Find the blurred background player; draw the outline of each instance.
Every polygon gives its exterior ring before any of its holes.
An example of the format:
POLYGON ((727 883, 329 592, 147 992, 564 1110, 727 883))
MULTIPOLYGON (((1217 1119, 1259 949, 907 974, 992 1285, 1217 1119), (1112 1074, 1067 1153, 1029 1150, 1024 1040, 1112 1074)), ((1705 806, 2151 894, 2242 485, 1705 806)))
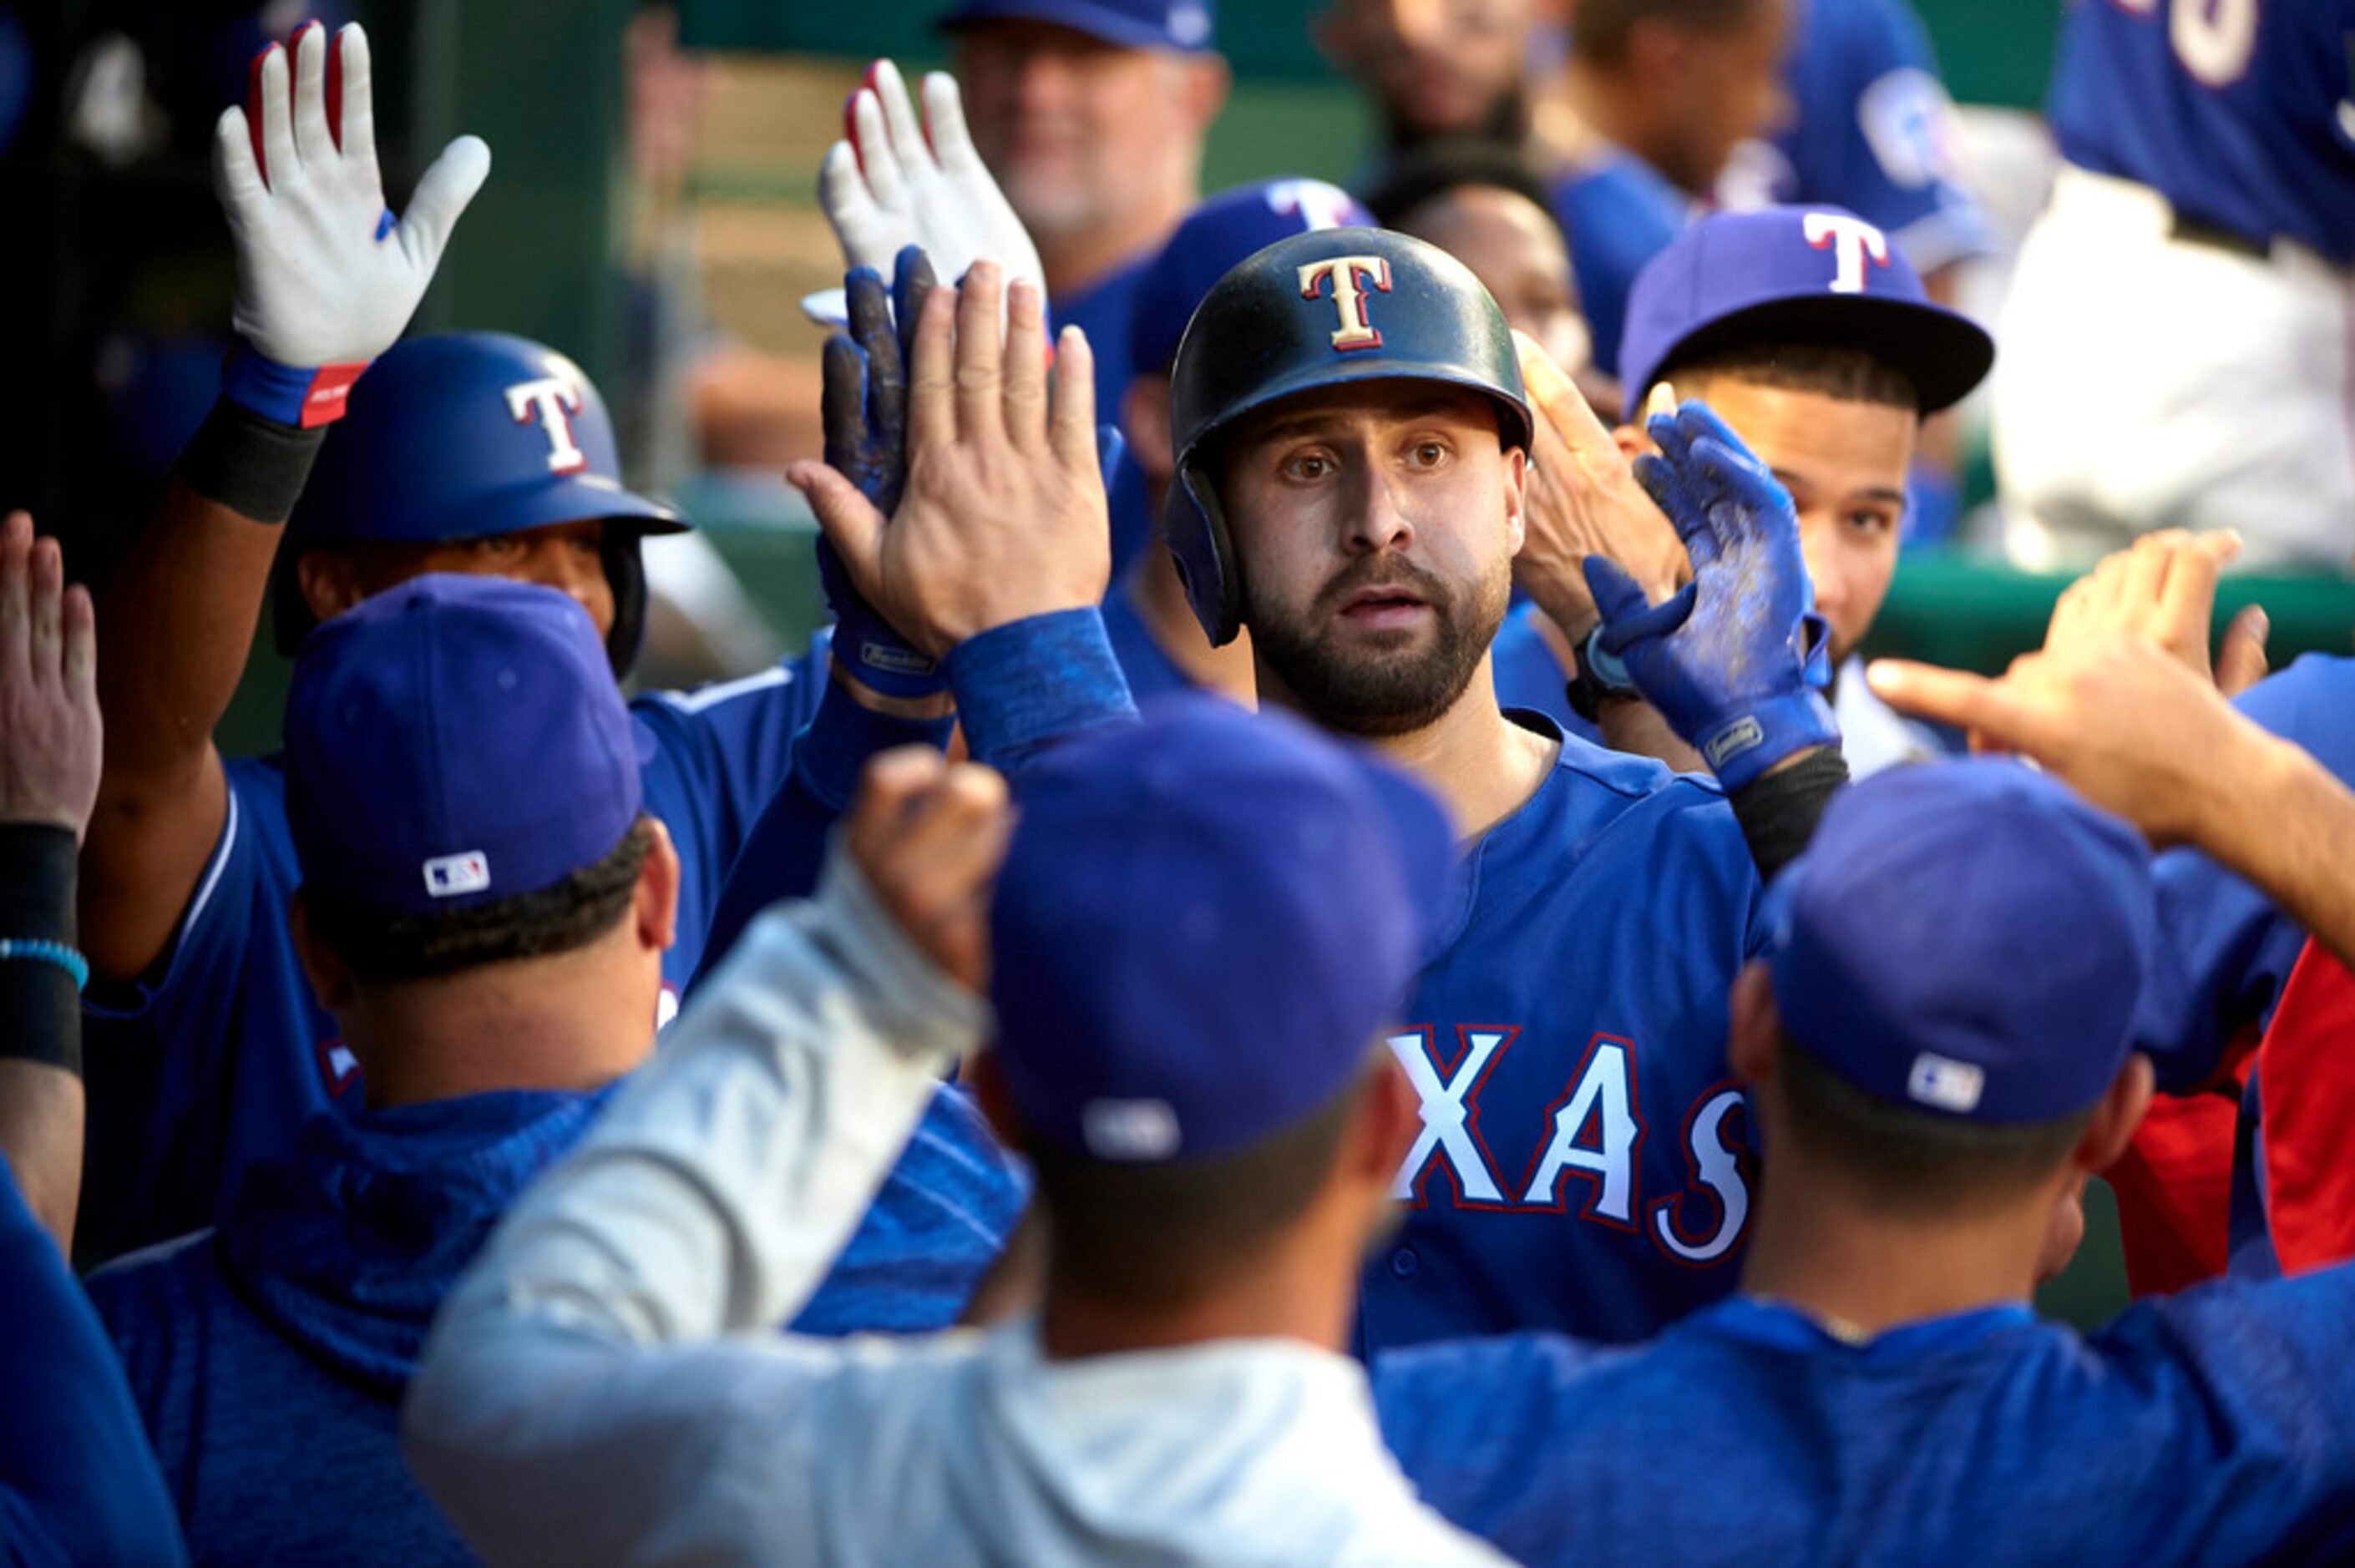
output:
POLYGON ((1616 375, 1626 295, 1636 273, 1689 222, 1695 202, 1709 196, 1738 143, 1776 127, 1788 110, 1778 75, 1789 24, 1787 0, 1580 0, 1561 88, 1537 128, 1550 157, 1551 202, 1568 233, 1598 366, 1616 375))
POLYGON ((655 1044, 652 1020, 677 916, 679 863, 662 822, 645 813, 634 722, 612 681, 602 638, 576 603, 547 588, 491 578, 428 574, 373 596, 308 638, 295 666, 284 767, 291 841, 302 877, 293 931, 312 984, 365 1075, 367 1106, 314 1112, 290 1156, 249 1166, 216 1227, 120 1260, 91 1277, 91 1293, 123 1358, 195 1557, 218 1563, 297 1557, 359 1563, 456 1563, 473 1560, 400 1464, 397 1406, 442 1300, 516 1195, 572 1144, 655 1044))
POLYGON ((960 0, 943 17, 975 144, 1038 249, 1054 322, 1083 328, 1096 354, 1098 406, 1113 418, 1130 378, 1126 344, 1135 291, 1144 269, 1199 196, 1204 137, 1226 100, 1230 74, 1215 48, 1211 0, 960 0))
POLYGON ((1470 138, 1518 149, 1531 132, 1530 50, 1537 7, 1530 0, 1331 0, 1312 20, 1312 33, 1326 59, 1366 90, 1378 117, 1383 147, 1369 177, 1386 179, 1389 163, 1432 141, 1470 138))
POLYGON ((2348 571, 2355 550, 2355 2, 2259 5, 2256 0, 2135 0, 2070 8, 2046 112, 2065 163, 2019 259, 1998 329, 2007 350, 1994 400, 1994 448, 2011 559, 2038 571, 2079 566, 2138 533, 2167 527, 2239 530, 2245 566, 2348 571))
MULTIPOLYGON (((2084 1183, 2123 1149, 2152 1092, 2151 1063, 2132 1050, 2131 1018, 2156 949, 2147 850, 2129 825, 2009 760, 1975 759, 1895 769, 1849 789, 1769 895, 1774 938, 1734 989, 1731 1051, 1774 1154, 1742 1272, 1742 1290, 1630 1352, 1536 1335, 1405 1351, 1375 1363, 1384 1429, 1425 1497, 1523 1562, 1561 1565, 1661 1552, 1709 1562, 1825 1555, 1846 1561, 2000 1560, 2084 1563, 2340 1557, 2355 1543, 2355 1389, 2339 1342, 2355 1268, 2137 1305, 2090 1339, 2035 1317, 2029 1297, 2078 1245, 2084 1183)), ((2355 797, 2249 724, 2154 647, 2112 642, 2062 707, 2047 705, 2073 678, 2055 664, 2019 673, 1995 692, 1972 676, 1931 709, 2044 756, 2165 842, 2185 832, 2220 848, 2270 819, 2301 842, 2337 833, 2336 874, 2355 886, 2355 797), (2269 778, 2264 791, 2242 791, 2242 764, 2269 778)), ((2335 928, 2355 946, 2355 896, 2340 890, 2335 928)))
POLYGON ((1110 1560, 1467 1563, 1502 1561, 1417 1504, 1376 1436, 1362 1371, 1344 1354, 1359 1256, 1387 1212, 1391 1169, 1414 1128, 1413 1096, 1375 1042, 1447 899, 1453 853, 1446 815, 1414 785, 1292 722, 1181 697, 1161 715, 1072 742, 1018 785, 1018 826, 995 775, 905 751, 874 764, 817 901, 766 913, 688 1010, 667 1048, 565 1167, 525 1198, 438 1325, 406 1416, 410 1461, 471 1541, 490 1558, 778 1555, 797 1560, 1074 1563, 1110 1560), (989 1038, 974 1069, 1001 1121, 1034 1153, 1047 1220, 1046 1292, 1038 1316, 901 1349, 773 1343, 919 1113, 930 1084, 989 1038), (737 1410, 718 1449, 708 1439, 719 1408, 737 1410))
POLYGON ((1592 335, 1582 312, 1565 231, 1548 205, 1543 184, 1524 152, 1475 137, 1423 143, 1386 164, 1380 182, 1367 190, 1366 206, 1380 224, 1432 243, 1464 262, 1495 299, 1510 327, 1532 339, 1563 372, 1577 379, 1592 402, 1615 407, 1615 386, 1593 366, 1592 335))

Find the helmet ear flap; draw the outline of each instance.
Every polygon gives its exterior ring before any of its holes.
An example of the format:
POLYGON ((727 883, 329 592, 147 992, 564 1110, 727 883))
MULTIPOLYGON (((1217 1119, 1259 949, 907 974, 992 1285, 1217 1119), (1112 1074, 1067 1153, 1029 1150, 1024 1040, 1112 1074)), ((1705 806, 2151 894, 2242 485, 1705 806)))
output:
POLYGON ((640 651, 646 626, 648 590, 642 553, 643 531, 614 520, 606 521, 600 551, 614 609, 613 622, 605 641, 609 661, 617 682, 626 678, 640 651))
POLYGON ((1232 641, 1240 630, 1241 597, 1239 571, 1221 505, 1209 472, 1191 451, 1186 453, 1166 499, 1161 518, 1161 535, 1173 556, 1190 607, 1213 648, 1232 641))

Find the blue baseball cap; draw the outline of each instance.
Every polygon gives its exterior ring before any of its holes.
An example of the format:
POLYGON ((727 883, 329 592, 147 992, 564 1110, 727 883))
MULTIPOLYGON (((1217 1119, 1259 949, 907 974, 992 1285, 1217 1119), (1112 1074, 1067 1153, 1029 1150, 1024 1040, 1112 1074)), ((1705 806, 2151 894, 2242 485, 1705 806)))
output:
POLYGON ((1188 694, 1154 705, 1142 725, 1101 732, 1060 749, 1017 781, 1018 825, 992 900, 993 993, 1002 1069, 1027 1132, 1044 1144, 1106 1160, 1148 1163, 1212 1157, 1246 1147, 1327 1105, 1364 1073, 1380 1027, 1397 1014, 1455 888, 1454 833, 1440 805, 1417 784, 1366 754, 1280 714, 1255 715, 1214 698, 1188 694))
POLYGON ((1206 51, 1214 48, 1214 14, 1210 0, 959 0, 937 24, 944 31, 996 21, 1038 21, 1063 26, 1123 48, 1206 51))
POLYGON ((1203 200, 1185 217, 1140 281, 1131 307, 1130 361, 1136 374, 1167 374, 1188 323, 1213 286, 1234 266, 1274 242, 1304 232, 1344 227, 1374 227, 1374 219, 1351 196, 1334 185, 1307 178, 1275 178, 1237 187, 1203 200))
POLYGON ((592 620, 571 598, 548 588, 489 577, 428 573, 370 598, 311 631, 296 658, 284 723, 286 802, 291 835, 306 887, 371 910, 418 915, 487 904, 548 887, 613 853, 641 812, 645 738, 623 704, 592 620))
POLYGON ((1894 366, 1913 381, 1923 415, 1952 406, 1976 387, 1991 366, 1995 350, 1992 337, 1968 318, 1931 302, 1916 270, 1883 232, 1849 210, 1832 206, 1786 206, 1708 215, 1644 266, 1630 289, 1618 362, 1629 408, 1639 408, 1666 368, 1715 353, 1757 344, 1796 344, 1858 349, 1894 366))
POLYGON ((1765 898, 1773 995, 1787 1037, 1834 1073, 1877 1099, 1913 1109, 1983 1123, 2019 1124, 2055 1119, 2090 1107, 2109 1086, 2130 1054, 2132 1021, 2155 957, 2156 921, 2149 848, 2126 823, 2090 806, 2051 779, 2009 760, 1974 758, 1888 769, 1845 790, 1832 800, 1806 852, 1776 878, 1765 898))

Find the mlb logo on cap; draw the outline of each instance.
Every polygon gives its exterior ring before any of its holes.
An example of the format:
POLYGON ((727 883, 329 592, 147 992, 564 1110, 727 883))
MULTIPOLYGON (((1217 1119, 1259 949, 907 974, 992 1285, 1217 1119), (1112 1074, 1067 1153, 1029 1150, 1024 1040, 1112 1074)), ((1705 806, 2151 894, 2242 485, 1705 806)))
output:
POLYGON ((1907 1088, 1908 1097, 1924 1105, 1959 1115, 1966 1115, 1977 1108, 1985 1089, 1985 1072, 1979 1066, 1924 1052, 1915 1058, 1909 1075, 1907 1088))
POLYGON ((485 890, 492 885, 486 856, 479 850, 428 859, 422 867, 428 894, 436 899, 485 890))

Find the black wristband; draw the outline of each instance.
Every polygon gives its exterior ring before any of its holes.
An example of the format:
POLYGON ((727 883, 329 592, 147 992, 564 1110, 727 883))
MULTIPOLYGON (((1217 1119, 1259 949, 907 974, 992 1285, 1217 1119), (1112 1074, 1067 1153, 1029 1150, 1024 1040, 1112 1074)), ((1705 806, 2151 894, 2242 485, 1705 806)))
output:
POLYGON ((308 429, 287 426, 267 418, 225 397, 218 399, 201 428, 181 453, 173 470, 177 478, 198 494, 244 516, 273 524, 286 520, 302 493, 328 427, 323 425, 308 429))
MULTIPOLYGON (((54 824, 0 822, 0 938, 75 945, 76 842, 71 831, 54 824)), ((74 976, 59 964, 37 959, 0 959, 0 1059, 29 1060, 60 1067, 78 1075, 82 1071, 79 990, 74 976)))
POLYGON ((1770 879, 1806 848, 1830 798, 1849 780, 1845 758, 1837 745, 1819 747, 1791 765, 1762 776, 1728 797, 1763 879, 1770 879))

